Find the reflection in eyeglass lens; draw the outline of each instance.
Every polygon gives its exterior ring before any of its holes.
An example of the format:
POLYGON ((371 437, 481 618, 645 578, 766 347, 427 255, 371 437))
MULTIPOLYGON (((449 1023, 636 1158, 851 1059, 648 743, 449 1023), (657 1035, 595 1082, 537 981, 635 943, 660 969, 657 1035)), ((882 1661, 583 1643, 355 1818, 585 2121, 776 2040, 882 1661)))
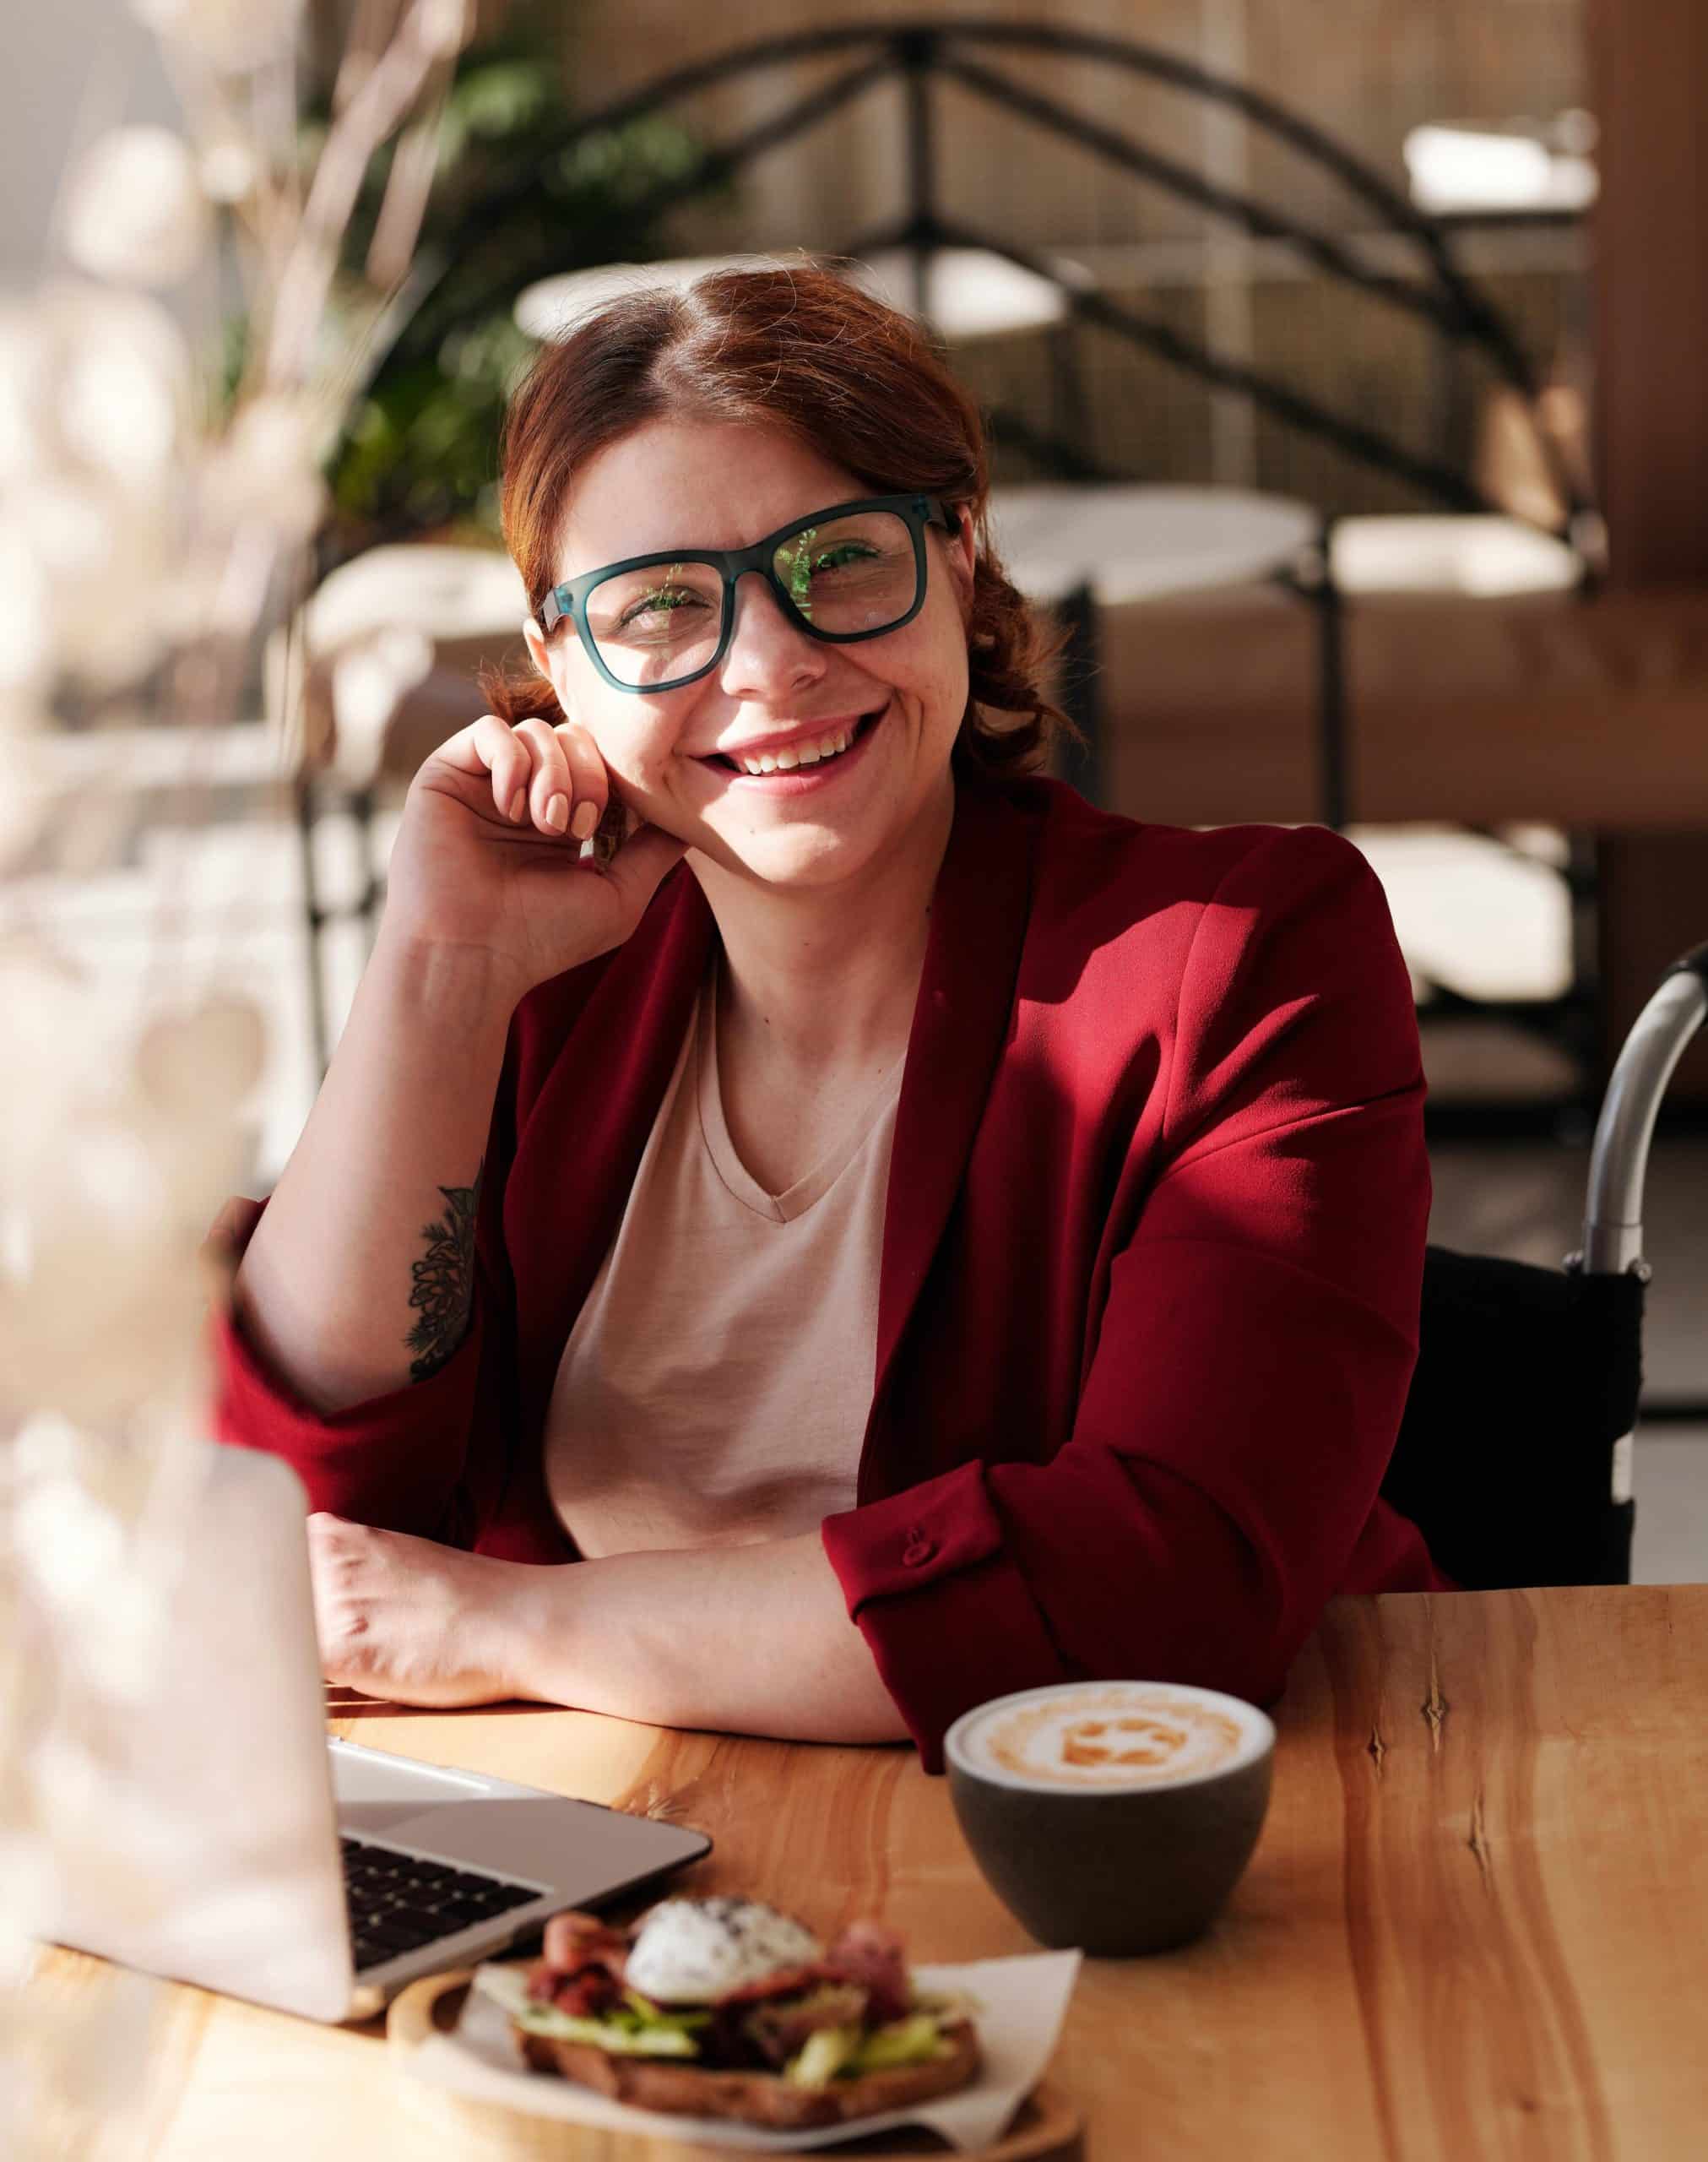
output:
POLYGON ((637 684, 667 682, 704 665, 715 651, 721 629, 723 583, 719 573, 712 565, 691 562, 620 573, 596 587, 587 600, 588 627, 602 659, 620 681, 637 684))
MULTIPOLYGON (((917 597, 917 567, 912 532, 904 519, 889 512, 857 514, 805 526, 778 545, 772 558, 778 582, 799 615, 812 629, 836 635, 881 631, 910 612, 917 597)), ((722 634, 724 600, 722 576, 713 566, 690 560, 617 573, 595 588, 586 603, 588 627, 602 660, 618 681, 640 687, 672 683, 709 664, 722 634)))
POLYGON ((913 534, 905 521, 891 512, 859 513, 805 528, 778 547, 773 558, 778 579, 799 613, 816 629, 841 635, 884 628, 909 611, 916 596, 917 573, 913 534))

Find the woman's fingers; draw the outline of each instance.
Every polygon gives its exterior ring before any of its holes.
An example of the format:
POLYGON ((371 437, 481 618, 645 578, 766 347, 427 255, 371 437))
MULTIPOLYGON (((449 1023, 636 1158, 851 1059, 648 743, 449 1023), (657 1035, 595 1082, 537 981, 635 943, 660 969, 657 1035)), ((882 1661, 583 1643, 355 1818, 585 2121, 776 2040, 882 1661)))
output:
POLYGON ((514 728, 500 716, 488 714, 450 738, 433 753, 434 759, 466 774, 490 774, 493 804, 499 817, 512 823, 534 823, 544 831, 552 831, 547 815, 553 795, 565 792, 567 784, 561 763, 555 750, 550 726, 543 720, 524 721, 514 728))
POLYGON ((583 842, 592 837, 604 813, 610 795, 610 782, 605 765, 588 731, 571 720, 559 724, 553 733, 559 752, 566 763, 572 787, 573 807, 569 830, 576 839, 583 842))
POLYGON ((594 834, 611 797, 608 771, 589 733, 573 721, 553 725, 540 717, 525 719, 513 726, 498 716, 488 714, 451 738, 433 754, 435 758, 464 774, 490 773, 492 799, 499 815, 512 823, 531 823, 542 834, 583 842, 594 834))
MULTIPOLYGON (((534 764, 527 741, 497 715, 485 714, 453 742, 460 744, 466 736, 477 763, 490 769, 494 804, 501 817, 518 823, 525 815, 527 794, 534 764)), ((453 747, 447 745, 438 755, 445 756, 453 747)))
POLYGON ((570 830, 572 786, 569 767, 553 728, 544 719, 530 718, 518 723, 514 736, 526 745, 532 758, 532 776, 529 789, 527 811, 534 825, 543 832, 561 834, 570 830))

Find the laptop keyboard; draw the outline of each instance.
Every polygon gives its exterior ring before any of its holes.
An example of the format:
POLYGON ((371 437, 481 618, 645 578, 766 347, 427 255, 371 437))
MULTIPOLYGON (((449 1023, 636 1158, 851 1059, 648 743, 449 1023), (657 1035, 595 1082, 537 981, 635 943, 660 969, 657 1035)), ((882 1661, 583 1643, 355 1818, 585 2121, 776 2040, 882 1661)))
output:
POLYGON ((346 1896, 356 1970, 372 1967, 447 1937, 540 1898, 544 1888, 523 1884, 345 1836, 341 1840, 346 1896))

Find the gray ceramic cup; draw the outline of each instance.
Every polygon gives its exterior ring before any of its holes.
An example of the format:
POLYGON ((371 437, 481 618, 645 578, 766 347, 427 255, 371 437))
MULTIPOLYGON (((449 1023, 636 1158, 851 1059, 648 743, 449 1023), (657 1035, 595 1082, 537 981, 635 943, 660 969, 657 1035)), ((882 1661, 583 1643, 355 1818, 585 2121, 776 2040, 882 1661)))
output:
POLYGON ((1203 1932, 1221 1909, 1249 1861, 1263 1824, 1271 1785, 1276 1729, 1261 1709, 1218 1691, 1170 1683, 1120 1681, 1057 1685, 1001 1697, 968 1711, 950 1727, 944 1746, 952 1801, 962 1833, 989 1884, 1038 1942, 1109 1957, 1156 1953, 1182 1945, 1203 1932))

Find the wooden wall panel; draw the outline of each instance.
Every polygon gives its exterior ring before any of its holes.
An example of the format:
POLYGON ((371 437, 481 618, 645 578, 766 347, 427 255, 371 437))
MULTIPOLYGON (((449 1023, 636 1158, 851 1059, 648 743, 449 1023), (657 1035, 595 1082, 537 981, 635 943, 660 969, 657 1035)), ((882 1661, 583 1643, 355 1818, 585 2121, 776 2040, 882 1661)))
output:
MULTIPOLYGON (((1673 580, 1708 581, 1708 156, 1701 122, 1708 92, 1708 11, 1699 0, 1589 0, 1588 44, 1601 134, 1602 193, 1596 215, 1597 436, 1601 492, 1608 518, 1612 582, 1629 589, 1673 580)), ((1602 966, 1612 991, 1608 1014, 1609 1045, 1618 1042, 1664 964, 1678 950, 1708 939, 1708 820, 1700 834, 1661 844, 1613 831, 1603 841, 1602 966)), ((1674 1084, 1677 1095, 1708 1102, 1708 1046, 1694 1050, 1674 1084)), ((1708 777, 1708 700, 1699 714, 1700 765, 1708 777)), ((1650 747, 1634 734, 1629 756, 1642 760, 1650 747)))

